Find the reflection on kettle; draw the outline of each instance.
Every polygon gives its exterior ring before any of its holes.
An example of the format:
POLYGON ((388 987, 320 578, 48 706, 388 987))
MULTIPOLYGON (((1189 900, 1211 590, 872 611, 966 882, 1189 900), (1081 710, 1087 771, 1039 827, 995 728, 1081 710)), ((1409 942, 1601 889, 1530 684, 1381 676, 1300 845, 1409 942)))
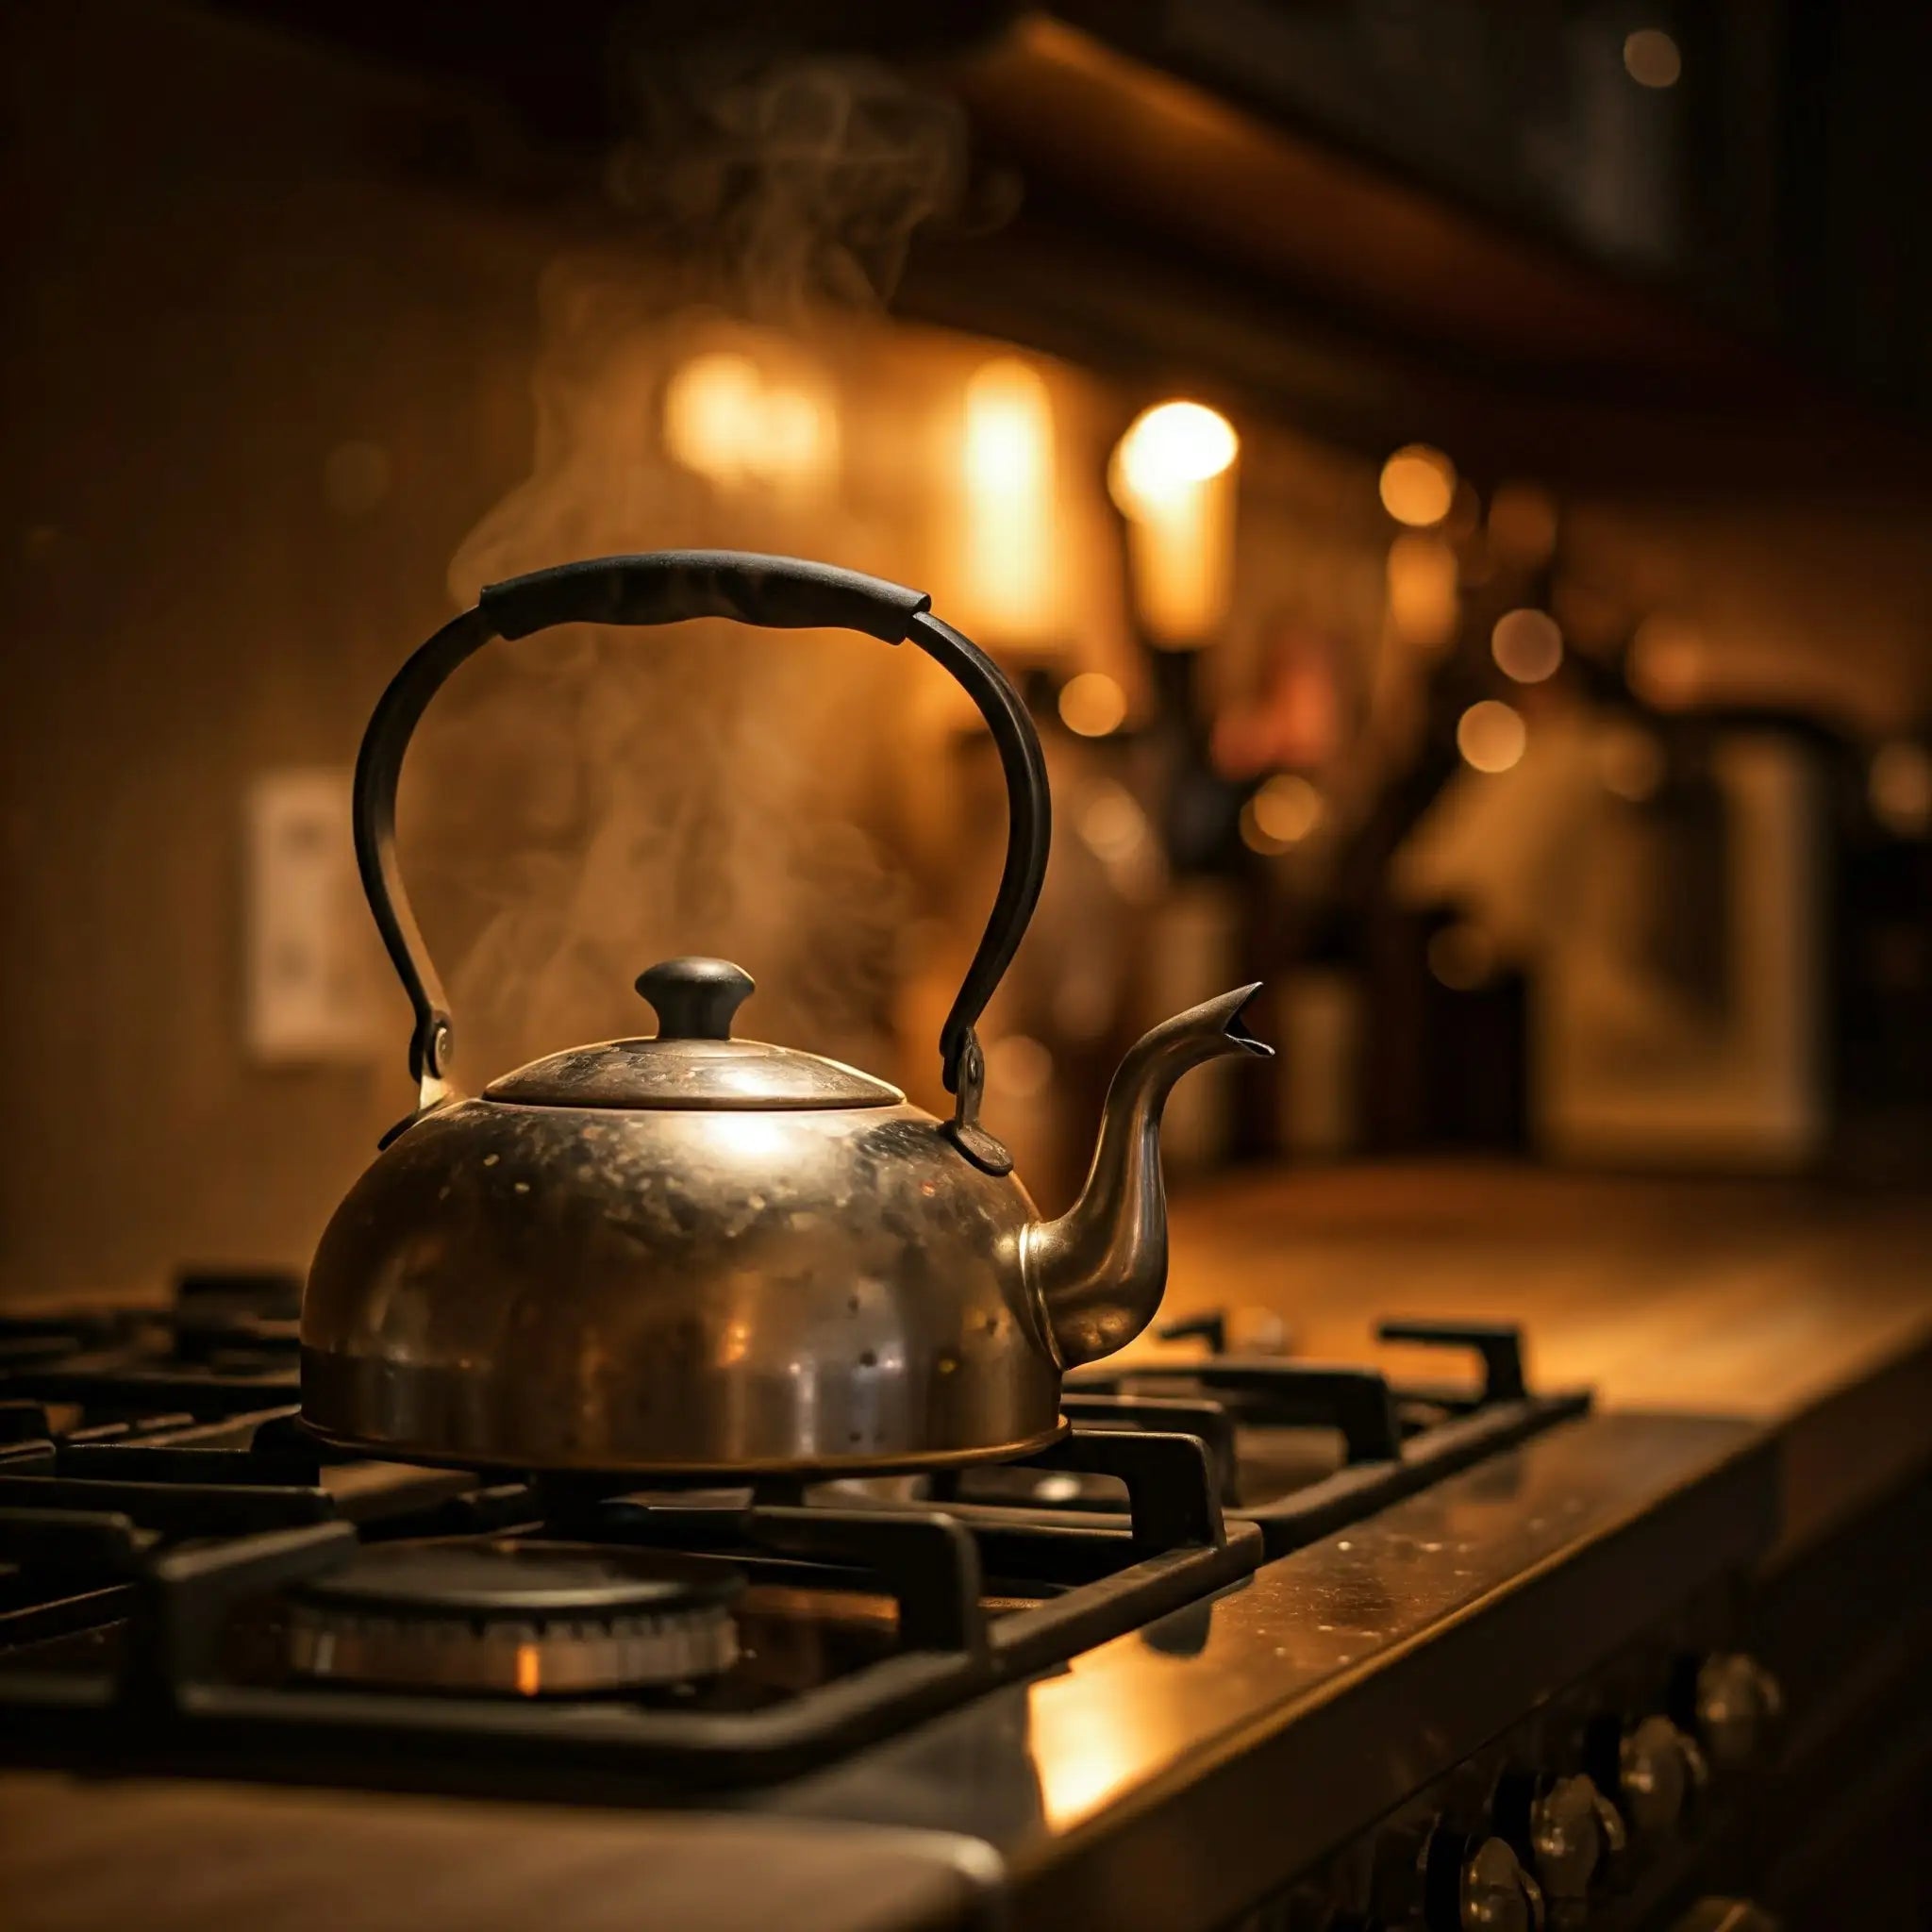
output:
POLYGON ((1130 1050, 1111 1083, 1087 1186, 1065 1216, 1042 1221, 979 1109, 985 1068, 974 1026, 1021 941, 1045 874, 1051 811, 1039 743, 1025 708, 990 658, 929 612, 924 594, 824 565, 717 551, 591 560, 494 585, 409 659, 380 700, 358 758, 354 806, 358 861, 378 927, 416 1012, 410 1058, 420 1101, 334 1215, 311 1268, 302 1322, 304 1420, 323 1437, 399 1456, 521 1468, 713 1473, 936 1466, 1027 1450, 1057 1435, 1061 1370, 1118 1350, 1151 1321, 1164 1289, 1168 1235, 1158 1137, 1166 1095, 1189 1069, 1224 1055, 1269 1053, 1241 1024, 1251 985, 1158 1024, 1130 1050), (638 979, 658 1016, 658 1033, 550 1055, 465 1097, 452 1083, 453 1025, 394 862, 393 809, 403 754, 425 706, 455 668, 486 642, 565 623, 663 624, 706 615, 781 627, 841 626, 917 646, 960 681, 991 728, 1008 787, 1007 862, 990 922, 940 1037, 952 1119, 934 1120, 886 1081, 818 1056, 732 1036, 751 976, 721 959, 671 959, 638 979))

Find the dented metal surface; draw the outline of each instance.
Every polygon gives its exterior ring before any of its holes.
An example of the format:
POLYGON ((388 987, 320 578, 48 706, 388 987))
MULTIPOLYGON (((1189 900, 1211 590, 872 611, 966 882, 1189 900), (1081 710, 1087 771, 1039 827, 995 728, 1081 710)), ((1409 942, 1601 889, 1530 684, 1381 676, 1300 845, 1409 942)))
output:
POLYGON ((911 1106, 776 1109, 526 1106, 484 1098, 440 1108, 392 1141, 352 1191, 325 1231, 307 1285, 302 1324, 304 1417, 323 1436, 395 1454, 523 1468, 705 1474, 804 1469, 836 1473, 1015 1454, 1058 1434, 1060 1365, 1116 1349, 1153 1319, 1166 1276, 1166 1212, 1158 1155, 1160 1109, 1176 1078, 1204 1059, 1254 1047, 1238 1022, 1246 991, 1167 1021, 1130 1053, 1109 1095, 1092 1175, 1068 1216, 1041 1224, 1021 1181, 967 1159, 941 1124, 911 1106))
POLYGON ((1058 1430, 1058 1380, 1041 1312, 1020 1276, 1018 1242, 1035 1209, 1018 1179, 986 1174, 963 1158, 930 1117, 910 1107, 784 1112, 573 1109, 469 1101, 425 1120, 393 1144, 354 1188, 325 1236, 310 1274, 303 1316, 305 1415, 325 1435, 406 1452, 548 1468, 874 1467, 914 1455, 996 1451, 1048 1439, 1058 1430))

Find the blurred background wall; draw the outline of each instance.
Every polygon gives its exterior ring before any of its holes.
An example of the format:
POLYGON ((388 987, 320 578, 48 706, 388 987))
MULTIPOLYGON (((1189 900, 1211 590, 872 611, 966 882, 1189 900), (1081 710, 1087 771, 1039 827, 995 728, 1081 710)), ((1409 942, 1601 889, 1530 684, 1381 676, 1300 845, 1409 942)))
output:
MULTIPOLYGON (((995 1105, 1045 1199, 1072 1186, 1107 1067, 1141 1022, 1250 974, 1270 975, 1283 1082, 1178 1121, 1182 1165, 1444 1144, 1672 1164, 1691 1141, 1657 1124, 1689 1098, 1630 1073, 1649 1053, 1737 1097, 1718 1157, 1813 1162, 1902 1104, 1897 1051, 1857 1029, 1879 993, 1922 1017, 1928 655, 1927 470, 1912 437, 1818 404, 1808 376, 1744 378, 1689 325, 1678 369, 1593 382, 1586 353, 1652 325, 1495 255, 1494 287, 1408 343, 1351 321, 1324 280, 1325 176, 1289 224, 1312 298, 1268 322, 1266 276, 1224 242, 1225 305, 1186 295, 1204 257, 1289 177, 1158 85, 1116 158, 1127 178, 1174 128, 1246 173, 1154 244, 1151 214, 1066 212, 1092 155, 989 170, 967 158, 1044 72, 1097 87, 1117 59, 1059 23, 994 48, 932 114, 924 87, 845 67, 828 124, 822 70, 752 92, 760 198, 719 198, 713 121, 662 143, 662 99, 576 150, 397 59, 375 59, 258 10, 85 1, 15 8, 5 30, 7 464, 0 466, 0 1031, 9 1095, 0 1181, 0 1295, 142 1283, 186 1260, 301 1262, 326 1212, 406 1105, 406 1009, 345 892, 335 796, 371 704, 400 658, 493 576, 594 551, 704 542, 823 555, 924 585, 1028 686, 1048 740, 1061 828, 1048 900, 991 1032, 995 1105), (1196 398, 1240 433, 1200 568, 1209 615, 1172 651, 1118 450, 1143 409, 1196 398), (314 1037, 275 1033, 275 918, 320 934, 327 993, 314 1037), (1514 609, 1554 614, 1563 675, 1510 674, 1494 625, 1514 609), (1103 268, 1041 269, 1058 221, 1110 242, 1103 268), (1733 864, 1774 840, 1832 847, 1831 866, 1733 864), (280 837, 309 897, 264 906, 280 837), (1730 716, 1762 756, 1673 722, 1730 716), (1610 881, 1587 904, 1551 886, 1552 871, 1610 881), (708 247, 667 248, 679 221, 714 224, 708 247), (1717 902, 1731 924, 1675 943, 1717 902), (1743 1010, 1768 974, 1785 1004, 1743 1010)), ((998 775, 937 674, 854 639, 777 639, 699 625, 644 640, 580 634, 503 648, 462 674, 426 726, 403 800, 405 861, 463 1018, 465 1077, 641 1024, 629 977, 676 950, 738 956, 761 980, 752 1030, 874 1065, 936 1102, 936 1029, 998 870, 998 775)), ((1365 229, 1334 275, 1425 292, 1457 285, 1426 232, 1389 244, 1365 229)), ((1624 200, 1582 205, 1613 253, 1660 222, 1637 166, 1624 200)), ((1741 229, 1731 292, 1779 287, 1741 229)))
POLYGON ((553 239, 397 180, 384 149, 409 98, 231 25, 137 7, 33 8, 10 25, 5 72, 9 264, 4 308, 7 441, 0 784, 5 790, 5 1034, 13 1095, 0 1198, 0 1275, 9 1288, 113 1281, 163 1268, 162 1255, 297 1254, 326 1193, 350 1179, 395 1102, 375 1067, 263 1070, 250 1062, 242 1024, 242 800, 252 773, 277 766, 341 766, 389 669, 447 612, 443 570, 466 531, 527 465, 535 316, 530 292, 553 239))

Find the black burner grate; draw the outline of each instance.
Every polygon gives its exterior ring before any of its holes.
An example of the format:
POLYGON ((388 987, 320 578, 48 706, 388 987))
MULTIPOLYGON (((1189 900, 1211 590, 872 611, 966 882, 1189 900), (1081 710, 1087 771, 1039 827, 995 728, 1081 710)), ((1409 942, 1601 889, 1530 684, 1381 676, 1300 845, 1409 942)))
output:
POLYGON ((232 1774, 568 1795, 643 1789, 654 1798, 788 1775, 1162 1619, 1160 1642, 1185 1641, 1190 1621, 1169 1615, 1238 1582, 1264 1557, 1297 1548, 1588 1407, 1587 1395, 1530 1393, 1513 1329, 1412 1322, 1384 1325, 1386 1339, 1474 1351, 1484 1368, 1479 1386, 1398 1389, 1371 1370, 1224 1355, 1078 1373, 1066 1390, 1071 1434, 1034 1457, 933 1479, 657 1494, 557 1478, 518 1482, 371 1460, 321 1445, 298 1427, 291 1293, 285 1278, 233 1274, 184 1280, 174 1312, 0 1324, 0 1753, 32 1761, 218 1770, 232 1774), (681 1552, 747 1579, 744 1607, 778 1652, 834 1603, 860 1607, 828 1650, 763 1657, 677 1690, 553 1700, 352 1687, 296 1676, 285 1649, 289 1591, 341 1569, 370 1542, 501 1536, 681 1552), (1278 1493, 1251 1493, 1253 1431, 1332 1429, 1340 1464, 1278 1493))
MULTIPOLYGON (((41 1507, 14 1489, 0 1506, 0 1561, 115 1588, 108 1607, 124 1619, 103 1668, 76 1672, 35 1668, 42 1645, 16 1652, 0 1680, 8 1752, 46 1760, 182 1765, 212 1751, 232 1768, 275 1776, 300 1762, 307 1774, 463 1787, 479 1775, 491 1784, 711 1783, 767 1779, 853 1748, 1012 1677, 1046 1668, 1239 1579, 1260 1559, 1259 1536, 1224 1524, 1203 1446, 1191 1436, 1074 1432, 1036 1458, 1040 1466, 1108 1474, 1126 1485, 1131 1507, 1124 1525, 1041 1520, 984 1535, 941 1510, 766 1502, 748 1492, 732 1507, 578 1493, 548 1517, 539 1491, 508 1485, 376 1525, 383 1533, 441 1529, 461 1504, 535 1515, 518 1534, 700 1550, 770 1583, 877 1592, 892 1606, 892 1647, 878 1659, 756 1707, 610 1699, 546 1704, 238 1680, 228 1664, 249 1618, 274 1620, 278 1591, 341 1567, 359 1545, 349 1521, 300 1521, 208 1541, 180 1539, 177 1492, 208 1502, 208 1486, 101 1482, 101 1507, 75 1507, 88 1481, 51 1478, 41 1507), (1026 1607, 996 1615, 987 1606, 1018 1596, 1026 1607)), ((225 1502, 310 1511, 326 1492, 265 1484, 228 1486, 225 1502)))
POLYGON ((1586 1390, 1534 1395, 1526 1387, 1520 1333, 1513 1325, 1403 1320, 1383 1322, 1376 1332, 1382 1341, 1472 1352, 1481 1363, 1481 1381, 1473 1388, 1396 1388, 1373 1369, 1210 1355, 1199 1360, 1130 1364, 1075 1372, 1069 1379, 1068 1411, 1091 1424, 1141 1424, 1150 1399, 1175 1399, 1222 1410, 1225 1434, 1214 1438, 1223 1497, 1232 1516, 1260 1528, 1270 1558, 1285 1555, 1558 1423, 1588 1411, 1591 1398, 1586 1390), (1240 1427, 1333 1430, 1341 1440, 1341 1466, 1326 1476, 1272 1496, 1243 1495, 1236 1433, 1240 1427))

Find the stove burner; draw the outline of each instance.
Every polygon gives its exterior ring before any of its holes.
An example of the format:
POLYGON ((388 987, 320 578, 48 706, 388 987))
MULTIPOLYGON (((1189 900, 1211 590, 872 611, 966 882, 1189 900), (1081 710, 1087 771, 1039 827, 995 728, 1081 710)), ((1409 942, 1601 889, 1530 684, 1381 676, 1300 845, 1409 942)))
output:
POLYGON ((730 1608, 744 1581, 735 1570, 653 1552, 507 1540, 480 1544, 393 1543, 363 1547, 344 1568, 305 1584, 291 1597, 290 1659, 306 1675, 396 1688, 531 1696, 635 1690, 716 1675, 735 1661, 738 1639, 730 1608))
POLYGON ((793 1775, 1137 1630, 1164 1649, 1157 1621, 1206 1600, 1270 1557, 1304 1547, 1587 1409, 1588 1394, 1527 1391, 1513 1329, 1411 1322, 1385 1334, 1477 1354, 1482 1376, 1437 1389, 1329 1366, 1210 1354, 1138 1362, 1104 1380, 1077 1370, 1063 1399, 1071 1433, 1013 1463, 909 1476, 643 1491, 608 1477, 478 1483, 475 1474, 383 1464, 324 1448, 300 1425, 275 1286, 233 1279, 187 1285, 170 1314, 62 1313, 57 1324, 0 1318, 0 1753, 120 1765, 135 1735, 165 1759, 357 1782, 372 1743, 425 1784, 580 1796, 579 1779, 596 1765, 677 1785, 753 1786, 793 1775), (1313 1460, 1261 1459, 1272 1431, 1313 1460))

